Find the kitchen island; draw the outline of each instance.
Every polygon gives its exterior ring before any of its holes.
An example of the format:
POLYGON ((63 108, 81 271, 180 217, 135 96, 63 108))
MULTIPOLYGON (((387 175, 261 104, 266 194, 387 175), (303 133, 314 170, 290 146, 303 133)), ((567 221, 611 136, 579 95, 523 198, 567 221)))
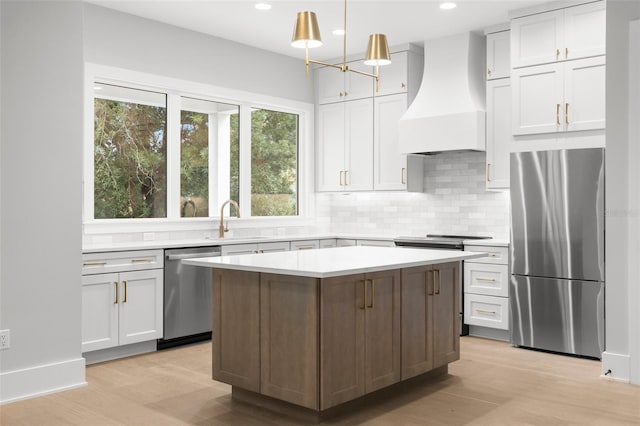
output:
POLYGON ((459 359, 458 295, 462 260, 483 257, 484 253, 380 247, 344 247, 336 248, 183 260, 184 264, 213 268, 213 379, 232 385, 232 397, 273 408, 320 415, 344 403, 420 375, 447 374, 447 363, 459 359))

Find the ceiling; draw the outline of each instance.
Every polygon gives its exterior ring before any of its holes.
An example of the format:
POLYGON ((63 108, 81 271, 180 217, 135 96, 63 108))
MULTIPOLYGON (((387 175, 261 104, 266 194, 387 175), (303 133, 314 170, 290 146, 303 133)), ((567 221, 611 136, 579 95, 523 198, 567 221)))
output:
MULTIPOLYGON (((184 28, 238 42, 285 55, 301 58, 305 53, 289 45, 297 12, 307 10, 316 12, 324 45, 310 51, 310 57, 319 60, 341 57, 342 53, 342 37, 332 35, 332 30, 343 27, 343 0, 231 0, 84 0, 90 3, 184 28), (272 10, 258 11, 253 5, 259 2, 272 4, 272 10)), ((369 33, 385 33, 391 46, 413 42, 420 43, 425 40, 468 31, 481 31, 487 27, 508 22, 508 11, 543 3, 545 0, 455 0, 458 7, 451 10, 439 9, 440 0, 350 0, 347 4, 347 55, 365 52, 369 33)))

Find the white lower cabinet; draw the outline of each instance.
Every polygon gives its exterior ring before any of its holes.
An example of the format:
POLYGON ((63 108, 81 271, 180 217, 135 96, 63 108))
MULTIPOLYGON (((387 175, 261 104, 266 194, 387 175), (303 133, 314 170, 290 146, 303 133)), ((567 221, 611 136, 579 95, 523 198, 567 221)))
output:
POLYGON ((243 244, 223 245, 221 248, 221 255, 224 256, 230 255, 251 254, 290 251, 290 244, 287 240, 282 242, 274 242, 255 244, 243 244))
POLYGON ((302 240, 300 241, 291 241, 290 246, 290 251, 316 249, 320 248, 320 245, 319 240, 302 240))
POLYGON ((470 334, 478 335, 506 340, 508 337, 505 332, 509 330, 509 279, 508 248, 497 246, 473 246, 465 245, 465 251, 483 252, 488 253, 487 257, 469 260, 464 262, 464 323, 471 326, 480 327, 477 331, 470 327, 470 334), (500 335, 478 331, 485 329, 502 330, 500 335))
POLYGON ((337 247, 337 240, 335 239, 323 239, 319 240, 319 247, 322 248, 332 248, 337 247))
POLYGON ((163 337, 163 269, 142 270, 82 275, 82 353, 118 346, 154 340, 163 337))

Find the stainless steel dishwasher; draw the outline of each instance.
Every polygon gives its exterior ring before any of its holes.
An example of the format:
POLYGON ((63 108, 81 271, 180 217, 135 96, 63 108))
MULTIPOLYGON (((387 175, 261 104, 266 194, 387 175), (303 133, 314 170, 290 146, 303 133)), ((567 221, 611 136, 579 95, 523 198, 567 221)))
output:
POLYGON ((189 258, 218 257, 222 254, 219 246, 206 247, 171 249, 165 250, 164 282, 164 333, 163 338, 157 341, 157 349, 164 349, 175 346, 204 340, 211 339, 212 321, 212 277, 211 270, 206 268, 184 265, 180 261, 189 258))

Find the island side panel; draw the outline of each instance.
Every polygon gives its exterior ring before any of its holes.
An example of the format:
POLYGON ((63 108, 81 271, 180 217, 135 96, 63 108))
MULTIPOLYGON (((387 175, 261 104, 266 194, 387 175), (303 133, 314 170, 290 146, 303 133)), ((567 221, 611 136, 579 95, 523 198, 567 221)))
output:
POLYGON ((401 295, 402 311, 402 371, 401 375, 403 380, 425 373, 433 369, 433 323, 432 319, 433 289, 433 275, 431 266, 424 266, 420 267, 402 269, 402 291, 401 295))
POLYGON ((366 274, 365 278, 368 286, 365 315, 365 362, 366 366, 365 391, 369 393, 393 384, 400 381, 400 330, 400 322, 401 318, 400 309, 400 270, 386 271, 366 274))
POLYGON ((213 331, 212 335, 213 357, 213 379, 259 393, 260 387, 260 274, 256 272, 249 272, 218 269, 213 270, 213 331))
POLYGON ((364 273, 346 276, 322 279, 320 286, 320 308, 321 312, 320 345, 320 409, 324 410, 365 394, 365 300, 364 296, 365 286, 365 280, 364 273))
POLYGON ((313 278, 262 273, 261 278, 260 308, 261 316, 260 322, 261 336, 260 344, 261 360, 261 378, 260 393, 272 397, 298 405, 317 410, 319 405, 318 392, 318 336, 319 330, 318 303, 318 279, 313 278))
POLYGON ((434 332, 433 337, 434 363, 433 367, 436 368, 460 359, 459 332, 459 296, 458 292, 460 287, 460 262, 450 262, 437 265, 433 265, 434 275, 433 318, 434 332))

